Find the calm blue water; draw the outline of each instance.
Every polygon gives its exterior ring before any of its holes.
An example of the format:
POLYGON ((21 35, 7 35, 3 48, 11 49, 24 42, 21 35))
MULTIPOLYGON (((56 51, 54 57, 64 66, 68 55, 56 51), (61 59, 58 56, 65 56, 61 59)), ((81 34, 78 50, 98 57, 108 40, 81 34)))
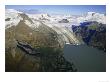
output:
POLYGON ((79 72, 105 72, 106 70, 106 53, 95 48, 89 47, 86 45, 76 45, 78 46, 72 45, 65 45, 64 50, 64 57, 69 61, 74 63, 77 68, 79 72))

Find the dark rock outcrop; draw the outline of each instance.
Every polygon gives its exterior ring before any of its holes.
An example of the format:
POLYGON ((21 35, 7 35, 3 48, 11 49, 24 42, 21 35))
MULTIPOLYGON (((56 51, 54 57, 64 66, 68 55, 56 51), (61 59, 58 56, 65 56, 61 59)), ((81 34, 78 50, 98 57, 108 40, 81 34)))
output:
POLYGON ((106 25, 104 24, 93 21, 91 22, 84 22, 82 23, 78 26, 73 25, 72 28, 73 32, 75 33, 77 37, 81 38, 86 44, 97 48, 102 50, 106 51, 106 25))
POLYGON ((62 19, 62 20, 58 22, 60 23, 66 23, 70 22, 66 19, 62 19))

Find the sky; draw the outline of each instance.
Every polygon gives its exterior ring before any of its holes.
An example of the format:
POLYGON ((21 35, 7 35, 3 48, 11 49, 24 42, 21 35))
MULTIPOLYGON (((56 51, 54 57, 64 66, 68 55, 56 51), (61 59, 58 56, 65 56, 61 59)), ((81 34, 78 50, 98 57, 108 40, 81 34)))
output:
POLYGON ((33 14, 38 13, 42 13, 57 14, 68 14, 77 15, 81 15, 88 12, 94 12, 106 14, 106 5, 6 5, 5 8, 8 9, 14 9, 22 11, 28 13, 33 13, 33 14))

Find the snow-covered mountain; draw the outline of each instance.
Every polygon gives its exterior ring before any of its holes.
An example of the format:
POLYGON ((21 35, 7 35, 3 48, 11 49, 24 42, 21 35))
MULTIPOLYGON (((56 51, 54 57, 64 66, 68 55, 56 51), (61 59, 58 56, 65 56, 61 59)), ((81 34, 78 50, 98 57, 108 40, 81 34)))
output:
MULTIPOLYGON (((59 21, 61 21, 64 16, 60 17, 58 16, 54 17, 56 16, 51 16, 47 14, 28 14, 14 10, 15 9, 6 9, 6 14, 5 18, 6 16, 5 20, 6 22, 5 26, 7 31, 9 31, 7 30, 14 27, 15 29, 17 28, 16 32, 17 31, 20 29, 21 31, 18 32, 22 32, 22 30, 21 30, 22 28, 24 33, 26 29, 28 33, 29 31, 29 36, 30 34, 34 36, 34 32, 33 34, 32 30, 35 32, 41 32, 42 34, 46 33, 44 34, 54 33, 60 36, 57 37, 60 44, 64 43, 79 44, 80 44, 80 42, 76 37, 74 33, 67 28, 70 24, 68 22, 67 24, 63 23, 59 23, 59 21), (24 28, 25 26, 25 30, 24 28)), ((15 34, 16 35, 18 35, 15 38, 21 34, 23 33, 18 33, 19 35, 15 34)), ((72 18, 68 18, 68 20, 70 19, 72 18)), ((23 34, 22 36, 24 36, 23 34)), ((27 37, 27 34, 26 35, 27 37)))
MULTIPOLYGON (((87 21, 85 22, 90 21, 94 21, 104 24, 106 23, 106 16, 103 14, 93 12, 89 12, 86 14, 81 16, 65 15, 51 15, 44 13, 46 14, 27 14, 25 13, 33 22, 39 25, 38 21, 39 21, 49 26, 50 27, 56 26, 57 27, 65 27, 71 31, 72 31, 71 26, 74 25, 79 25, 81 23, 87 21), (62 20, 66 20, 69 22, 67 23, 63 22, 62 20)), ((24 12, 20 12, 16 10, 12 9, 6 9, 6 19, 10 19, 11 20, 6 22, 6 26, 7 28, 13 26, 13 25, 17 25, 21 19, 22 20, 23 20, 21 16, 20 18, 20 14, 24 12)), ((29 23, 27 20, 26 19, 26 23, 29 23)), ((33 24, 34 25, 33 27, 37 26, 33 24)), ((32 28, 32 25, 30 24, 28 25, 31 25, 32 28)))
POLYGON ((46 28, 44 27, 45 25, 49 28, 47 29, 51 29, 54 30, 57 34, 61 35, 64 42, 69 43, 76 44, 80 44, 80 42, 75 36, 75 35, 72 30, 72 25, 80 25, 80 23, 87 21, 94 21, 104 24, 106 23, 106 16, 103 14, 93 12, 89 12, 85 15, 80 16, 66 15, 51 15, 44 13, 46 14, 31 14, 25 13, 12 9, 6 9, 5 20, 6 21, 5 24, 6 29, 14 26, 15 28, 20 22, 24 22, 24 24, 28 25, 31 29, 38 30, 38 29, 43 30, 39 28, 42 28, 40 27, 46 28))
POLYGON ((106 25, 104 24, 104 25, 100 23, 106 23, 105 22, 105 15, 93 12, 82 16, 64 15, 59 15, 41 14, 31 14, 22 12, 12 9, 6 9, 5 14, 5 50, 6 56, 5 54, 6 65, 5 63, 6 69, 4 70, 9 71, 57 71, 77 71, 77 70, 74 64, 69 63, 69 61, 66 61, 66 60, 63 53, 64 45, 68 43, 69 44, 78 45, 83 44, 86 39, 87 41, 89 37, 92 39, 89 41, 90 45, 96 46, 105 50, 106 46, 106 39, 105 41, 106 35, 106 29, 105 31, 106 25), (90 23, 89 25, 89 21, 95 21, 90 23), (96 29, 95 32, 94 32, 94 29, 96 29), (87 22, 87 23, 85 22, 86 20, 87 22), (93 32, 95 33, 94 35, 93 32), (81 26, 82 24, 82 28, 81 26), (83 40, 84 38, 84 42, 83 40))
POLYGON ((35 15, 31 14, 28 14, 28 16, 34 20, 40 20, 41 21, 50 27, 54 27, 53 26, 65 28, 65 26, 67 30, 68 28, 71 32, 72 31, 71 27, 73 26, 71 25, 77 25, 77 26, 81 24, 79 23, 94 21, 104 24, 106 24, 106 16, 103 14, 98 13, 94 12, 87 12, 89 13, 80 16, 74 15, 57 15, 59 14, 55 15, 43 14, 33 14, 35 15), (63 20, 67 20, 67 22, 65 21, 63 20))
POLYGON ((7 9, 5 10, 5 21, 7 21, 5 22, 5 26, 7 28, 18 25, 18 24, 21 21, 24 20, 25 23, 31 27, 35 28, 35 27, 38 27, 40 25, 40 22, 37 21, 37 22, 33 21, 30 18, 28 18, 28 16, 22 12, 19 12, 20 11, 14 10, 14 9, 7 9), (31 21, 30 20, 31 20, 31 21), (29 22, 30 21, 30 22, 29 22))
POLYGON ((77 18, 77 21, 78 23, 90 21, 94 21, 104 24, 106 24, 106 16, 103 14, 93 12, 89 12, 85 15, 77 18))
POLYGON ((20 20, 24 20, 19 16, 20 15, 18 14, 23 12, 19 12, 13 9, 6 9, 5 12, 5 22, 6 20, 5 25, 6 28, 17 25, 20 21, 20 20))
POLYGON ((73 24, 78 25, 77 21, 76 20, 77 17, 76 16, 68 15, 56 15, 42 14, 28 14, 29 17, 34 20, 38 20, 42 22, 50 27, 54 27, 54 26, 56 27, 60 27, 65 28, 65 26, 67 30, 68 28, 71 32, 72 31, 71 27, 73 24), (62 20, 68 20, 68 23, 63 22, 62 20), (61 22, 60 23, 60 21, 61 21, 61 22))

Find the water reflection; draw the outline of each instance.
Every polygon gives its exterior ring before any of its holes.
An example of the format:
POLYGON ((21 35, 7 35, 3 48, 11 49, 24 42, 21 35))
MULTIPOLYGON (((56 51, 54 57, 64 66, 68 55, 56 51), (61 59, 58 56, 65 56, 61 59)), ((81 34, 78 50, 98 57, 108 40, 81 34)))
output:
POLYGON ((68 61, 73 62, 76 66, 79 72, 105 72, 106 70, 106 53, 102 51, 92 47, 90 47, 86 45, 71 45, 67 44, 66 46, 65 44, 64 51, 64 56, 68 61))

